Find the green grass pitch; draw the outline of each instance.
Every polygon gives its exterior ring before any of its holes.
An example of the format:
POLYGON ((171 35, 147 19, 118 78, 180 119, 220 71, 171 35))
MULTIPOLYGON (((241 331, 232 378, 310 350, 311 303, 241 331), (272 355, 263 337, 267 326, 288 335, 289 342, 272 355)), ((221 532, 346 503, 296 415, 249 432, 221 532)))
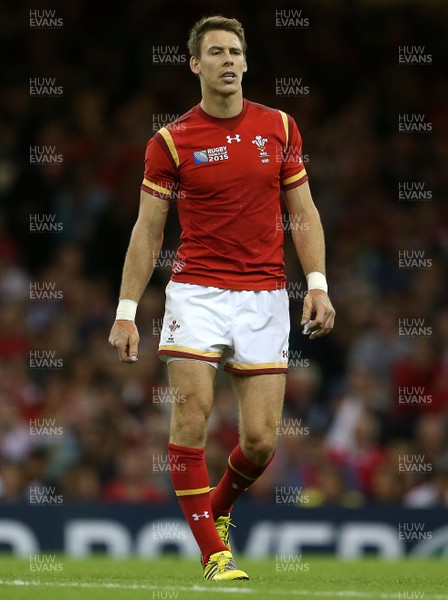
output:
POLYGON ((381 600, 448 600, 448 561, 440 559, 385 561, 374 559, 344 561, 333 558, 301 557, 300 561, 287 559, 281 562, 275 558, 258 560, 238 557, 238 565, 249 573, 250 581, 223 582, 203 582, 199 562, 171 556, 152 559, 133 558, 115 559, 97 555, 87 559, 69 559, 62 555, 45 555, 44 564, 53 566, 32 567, 29 560, 0 555, 0 600, 7 600, 120 600, 124 599, 167 600, 222 600, 234 598, 252 598, 256 600, 297 599, 348 600, 352 599, 381 600))

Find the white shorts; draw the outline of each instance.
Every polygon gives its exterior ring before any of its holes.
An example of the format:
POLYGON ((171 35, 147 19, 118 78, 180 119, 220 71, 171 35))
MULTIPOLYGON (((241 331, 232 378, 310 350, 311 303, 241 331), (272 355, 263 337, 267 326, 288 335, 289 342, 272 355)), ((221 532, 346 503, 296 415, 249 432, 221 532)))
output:
POLYGON ((170 281, 166 288, 166 303, 158 354, 161 359, 167 362, 181 358, 202 360, 218 368, 222 358, 226 371, 242 375, 287 373, 288 365, 288 342, 290 325, 289 312, 289 301, 286 289, 263 291, 236 291, 170 281))

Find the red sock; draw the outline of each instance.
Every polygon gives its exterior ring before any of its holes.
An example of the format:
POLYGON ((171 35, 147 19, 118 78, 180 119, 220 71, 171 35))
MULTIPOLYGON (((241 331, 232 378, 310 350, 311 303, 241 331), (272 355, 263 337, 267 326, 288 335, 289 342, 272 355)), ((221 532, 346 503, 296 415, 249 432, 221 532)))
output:
POLYGON ((245 457, 239 444, 234 449, 229 457, 226 470, 217 487, 211 493, 211 503, 214 519, 220 516, 229 514, 234 502, 265 470, 272 460, 273 455, 266 464, 261 466, 254 463, 245 457))
POLYGON ((201 551, 204 565, 208 562, 210 555, 219 551, 228 550, 219 537, 214 524, 213 513, 211 508, 209 479, 204 456, 204 449, 198 449, 180 446, 169 443, 168 450, 171 477, 179 502, 193 534, 201 551))

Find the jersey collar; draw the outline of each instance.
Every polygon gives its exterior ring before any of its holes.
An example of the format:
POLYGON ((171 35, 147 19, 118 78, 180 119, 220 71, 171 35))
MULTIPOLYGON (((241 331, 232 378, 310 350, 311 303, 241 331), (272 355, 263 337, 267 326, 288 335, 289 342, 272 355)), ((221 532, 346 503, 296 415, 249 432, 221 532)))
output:
POLYGON ((234 117, 228 118, 220 118, 212 116, 205 112, 199 104, 194 107, 194 111, 201 117, 206 120, 229 131, 234 130, 241 122, 244 118, 246 114, 248 109, 249 103, 246 99, 243 99, 243 106, 242 110, 239 114, 234 117))

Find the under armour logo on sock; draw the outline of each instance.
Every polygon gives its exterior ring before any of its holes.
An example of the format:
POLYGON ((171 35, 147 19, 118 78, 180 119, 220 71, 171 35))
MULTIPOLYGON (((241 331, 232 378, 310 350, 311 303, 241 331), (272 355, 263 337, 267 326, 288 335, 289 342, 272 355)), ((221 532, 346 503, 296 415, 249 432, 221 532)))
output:
POLYGON ((209 518, 209 513, 208 511, 204 511, 204 513, 199 515, 195 513, 192 516, 195 521, 198 521, 200 517, 209 518))
POLYGON ((235 483, 232 483, 232 488, 238 490, 243 491, 247 491, 248 488, 244 488, 240 487, 235 483))

